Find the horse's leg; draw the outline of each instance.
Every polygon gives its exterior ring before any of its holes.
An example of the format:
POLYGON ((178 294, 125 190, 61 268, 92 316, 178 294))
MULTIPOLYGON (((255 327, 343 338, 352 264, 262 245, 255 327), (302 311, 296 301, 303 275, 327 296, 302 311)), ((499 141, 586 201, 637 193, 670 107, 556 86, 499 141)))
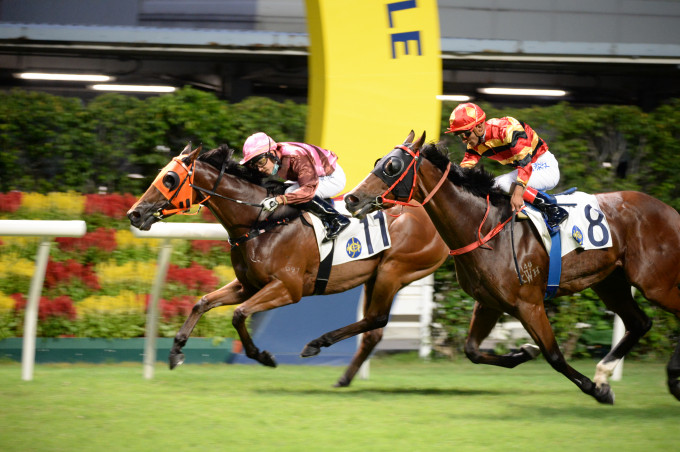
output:
POLYGON ((278 279, 273 279, 271 281, 236 309, 233 314, 232 323, 238 333, 244 349, 246 356, 259 362, 264 365, 271 367, 276 367, 276 362, 271 354, 267 350, 260 352, 254 343, 246 327, 246 319, 252 314, 283 306, 299 301, 299 296, 295 301, 282 281, 278 279))
POLYGON ((349 386, 354 377, 373 350, 383 337, 383 329, 379 328, 365 332, 363 334, 361 343, 351 362, 344 373, 334 385, 334 387, 345 387, 349 386))
MULTIPOLYGON (((379 284, 376 291, 376 281, 379 277, 368 280, 364 286, 363 320, 370 323, 367 319, 375 318, 378 324, 382 324, 383 320, 388 318, 394 296, 398 288, 395 284, 393 278, 386 279, 390 284, 379 284)), ((361 343, 344 373, 335 384, 334 387, 348 387, 362 365, 382 338, 384 332, 382 327, 371 329, 367 322, 359 328, 369 328, 368 332, 364 330, 361 343)), ((342 336, 342 328, 326 334, 310 342, 303 351, 320 347, 322 343, 331 345, 327 340, 333 340, 333 332, 336 339, 342 336)))
POLYGON ((607 308, 620 316, 626 328, 626 332, 623 337, 597 365, 593 380, 598 388, 609 387, 609 378, 620 361, 652 326, 651 320, 639 307, 632 296, 630 287, 622 273, 616 271, 603 281, 592 287, 605 304, 607 308))
POLYGON ((519 301, 517 304, 517 317, 540 348, 545 358, 555 370, 561 373, 580 388, 583 392, 592 396, 600 403, 610 404, 614 404, 614 395, 609 386, 605 387, 599 388, 589 379, 568 365, 557 344, 552 328, 550 324, 542 301, 538 304, 519 301))
POLYGON ((540 353, 538 348, 531 344, 525 344, 521 347, 519 352, 515 352, 502 355, 498 355, 491 353, 481 352, 479 348, 484 339, 488 336, 502 314, 502 311, 483 306, 480 302, 476 302, 470 324, 470 328, 464 349, 466 355, 473 363, 494 365, 507 368, 513 368, 518 365, 534 358, 540 353))
MULTIPOLYGON (((680 284, 676 279, 671 282, 670 287, 665 288, 659 283, 652 289, 641 287, 643 294, 649 301, 654 303, 665 309, 676 316, 680 320, 680 284)), ((667 382, 669 390, 673 396, 680 401, 680 342, 676 348, 667 366, 667 382)))
POLYGON ((365 288, 365 296, 366 302, 364 308, 364 317, 360 320, 356 322, 326 333, 319 337, 309 342, 302 351, 300 356, 304 358, 317 355, 320 351, 320 347, 328 347, 338 342, 365 332, 376 329, 385 327, 388 323, 390 311, 393 299, 399 287, 393 283, 381 285, 366 283, 365 288))
POLYGON ((669 390, 676 398, 676 399, 680 400, 680 342, 679 342, 669 362, 667 367, 668 383, 669 390))
POLYGON ((235 280, 223 287, 202 297, 194 306, 190 314, 176 335, 169 356, 169 366, 172 371, 177 365, 184 363, 184 357, 182 350, 195 326, 204 313, 218 306, 238 304, 243 302, 247 297, 243 292, 243 288, 239 280, 235 280))

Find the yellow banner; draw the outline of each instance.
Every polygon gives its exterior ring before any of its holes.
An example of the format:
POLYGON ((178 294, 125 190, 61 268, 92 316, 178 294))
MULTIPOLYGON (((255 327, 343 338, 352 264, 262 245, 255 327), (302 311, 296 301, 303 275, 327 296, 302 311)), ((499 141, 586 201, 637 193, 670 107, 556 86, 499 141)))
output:
POLYGON ((402 142, 412 128, 419 136, 425 129, 429 141, 439 138, 441 103, 435 97, 441 93, 442 77, 438 13, 436 0, 412 0, 398 1, 376 0, 306 0, 310 45, 309 68, 310 72, 309 103, 306 141, 334 151, 339 157, 339 162, 348 177, 345 192, 349 191, 369 173, 377 159, 402 142))

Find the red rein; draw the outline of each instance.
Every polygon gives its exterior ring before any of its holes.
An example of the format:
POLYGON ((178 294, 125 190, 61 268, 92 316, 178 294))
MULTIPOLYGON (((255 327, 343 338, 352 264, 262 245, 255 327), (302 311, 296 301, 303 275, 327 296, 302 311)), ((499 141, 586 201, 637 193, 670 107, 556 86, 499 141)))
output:
POLYGON ((463 254, 473 250, 477 248, 487 242, 501 231, 505 226, 512 218, 512 216, 507 219, 503 222, 499 222, 487 235, 482 238, 481 235, 481 229, 487 218, 488 214, 490 210, 490 203, 489 196, 487 193, 487 208, 483 219, 479 227, 478 232, 478 240, 464 247, 454 250, 450 250, 449 254, 453 256, 463 254))
MULTIPOLYGON (((411 162, 400 178, 381 195, 382 201, 405 206, 416 207, 410 203, 417 181, 417 170, 415 166, 419 155, 419 150, 415 154, 409 147, 402 145, 396 146, 409 154, 413 157, 411 162), (413 183, 408 198, 406 202, 388 199, 385 196, 392 191, 395 186, 401 182, 408 173, 412 165, 414 168, 414 174, 413 183)), ((507 219, 503 222, 499 222, 486 236, 481 237, 481 229, 487 219, 490 208, 490 201, 488 193, 487 196, 487 208, 483 219, 478 230, 478 240, 464 247, 454 250, 450 250, 449 254, 453 256, 467 253, 483 245, 499 233, 512 218, 512 216, 507 219)), ((440 188, 447 178, 451 165, 450 161, 442 177, 433 189, 422 202, 423 206, 432 199, 434 195, 440 188)))

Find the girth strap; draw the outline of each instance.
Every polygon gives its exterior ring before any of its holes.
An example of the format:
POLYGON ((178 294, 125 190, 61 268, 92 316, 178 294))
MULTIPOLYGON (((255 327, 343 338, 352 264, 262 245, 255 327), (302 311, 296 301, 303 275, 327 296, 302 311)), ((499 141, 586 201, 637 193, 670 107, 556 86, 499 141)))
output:
POLYGON ((271 222, 267 220, 256 227, 252 229, 247 233, 239 238, 233 239, 229 238, 228 241, 232 247, 239 246, 243 243, 247 241, 255 238, 262 234, 271 230, 279 226, 289 224, 291 220, 288 218, 285 218, 271 222))

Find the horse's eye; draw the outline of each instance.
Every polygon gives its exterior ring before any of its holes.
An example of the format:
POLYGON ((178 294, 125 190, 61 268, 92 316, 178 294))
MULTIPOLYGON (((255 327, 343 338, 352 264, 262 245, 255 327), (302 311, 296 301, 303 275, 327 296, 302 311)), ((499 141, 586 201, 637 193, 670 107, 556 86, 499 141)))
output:
POLYGON ((393 177, 399 175, 403 171, 404 167, 404 162, 401 158, 397 157, 390 157, 383 165, 383 171, 385 175, 389 177, 393 177))
POLYGON ((176 172, 169 171, 163 178, 162 182, 165 187, 169 190, 173 190, 177 188, 179 184, 179 177, 176 172))

